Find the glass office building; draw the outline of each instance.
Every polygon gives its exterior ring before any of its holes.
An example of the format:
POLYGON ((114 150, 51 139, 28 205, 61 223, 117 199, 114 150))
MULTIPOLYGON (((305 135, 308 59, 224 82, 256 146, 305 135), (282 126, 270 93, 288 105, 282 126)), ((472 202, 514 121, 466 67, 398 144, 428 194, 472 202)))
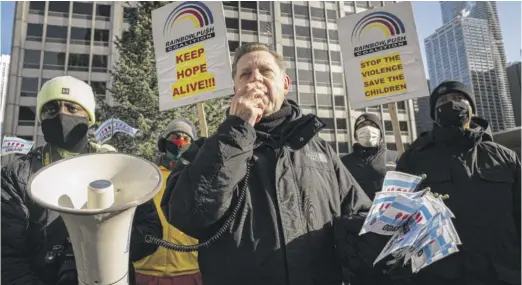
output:
POLYGON ((488 120, 494 132, 500 130, 515 127, 515 122, 506 73, 505 56, 495 4, 490 2, 481 2, 471 3, 466 6, 465 2, 441 2, 442 13, 445 24, 434 33, 425 39, 425 47, 431 86, 435 87, 444 80, 459 80, 472 87, 476 102, 478 115, 488 120))
MULTIPOLYGON (((353 140, 353 121, 364 111, 373 112, 380 116, 386 129, 386 141, 391 149, 395 149, 390 117, 386 106, 379 106, 358 110, 350 110, 348 102, 342 66, 336 18, 387 4, 380 1, 353 1, 327 2, 283 1, 276 2, 254 1, 231 2, 223 2, 231 57, 235 48, 246 42, 259 42, 269 44, 284 56, 292 82, 290 97, 300 104, 304 112, 317 114, 328 126, 319 134, 341 154, 349 153, 353 140)), ((117 60, 117 52, 113 43, 117 35, 128 25, 125 21, 126 10, 133 8, 123 6, 125 2, 96 1, 92 2, 63 2, 48 1, 44 2, 17 2, 14 29, 12 55, 5 122, 6 133, 30 140, 36 139, 38 146, 44 143, 41 131, 35 119, 36 94, 43 83, 53 77, 66 74, 86 81, 92 86, 97 96, 104 97, 111 104, 110 93, 105 90, 111 85, 108 70, 117 60)), ((416 136, 415 117, 412 100, 398 103, 399 121, 403 142, 407 147, 416 136)))

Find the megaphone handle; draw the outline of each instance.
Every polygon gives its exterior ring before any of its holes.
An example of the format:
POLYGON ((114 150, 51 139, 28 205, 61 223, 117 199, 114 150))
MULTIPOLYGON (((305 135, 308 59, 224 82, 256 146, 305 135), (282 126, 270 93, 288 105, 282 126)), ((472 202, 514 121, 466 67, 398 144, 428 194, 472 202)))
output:
POLYGON ((253 164, 253 158, 247 162, 246 173, 243 182, 243 186, 240 190, 237 202, 229 216, 221 227, 214 235, 204 242, 189 246, 171 243, 160 238, 150 235, 145 235, 145 242, 147 243, 154 244, 173 251, 182 252, 193 252, 198 251, 201 249, 209 247, 222 237, 232 224, 236 218, 237 215, 245 199, 247 190, 250 173, 251 168, 253 164))

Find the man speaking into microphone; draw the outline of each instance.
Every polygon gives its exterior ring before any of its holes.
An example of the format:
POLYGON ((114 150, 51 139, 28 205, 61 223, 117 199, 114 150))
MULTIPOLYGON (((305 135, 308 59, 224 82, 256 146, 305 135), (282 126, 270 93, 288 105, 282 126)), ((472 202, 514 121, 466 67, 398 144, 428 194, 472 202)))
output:
POLYGON ((246 43, 235 51, 232 74, 235 85, 235 92, 226 118, 211 137, 194 142, 184 156, 190 162, 179 171, 174 171, 169 180, 163 204, 169 208, 169 223, 202 242, 214 235, 232 213, 242 191, 246 191, 244 199, 231 226, 213 245, 199 252, 199 263, 204 285, 225 284, 233 285, 268 284, 341 284, 341 269, 335 253, 332 223, 335 217, 369 209, 371 201, 343 165, 335 152, 318 134, 325 125, 313 114, 303 115, 298 105, 294 102, 285 98, 289 91, 290 79, 286 73, 284 58, 261 43, 246 43))

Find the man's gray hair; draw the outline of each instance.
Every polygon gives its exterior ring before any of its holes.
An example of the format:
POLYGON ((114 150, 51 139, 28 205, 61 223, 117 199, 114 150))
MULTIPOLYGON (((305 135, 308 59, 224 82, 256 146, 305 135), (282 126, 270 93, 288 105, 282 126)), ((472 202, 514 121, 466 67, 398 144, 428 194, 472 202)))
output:
POLYGON ((237 72, 237 64, 241 57, 251 52, 260 51, 265 51, 270 53, 274 58, 282 73, 286 73, 286 66, 285 61, 282 55, 281 55, 275 51, 270 49, 267 45, 260 43, 245 43, 236 49, 235 52, 234 59, 232 65, 232 75, 234 79, 237 72))

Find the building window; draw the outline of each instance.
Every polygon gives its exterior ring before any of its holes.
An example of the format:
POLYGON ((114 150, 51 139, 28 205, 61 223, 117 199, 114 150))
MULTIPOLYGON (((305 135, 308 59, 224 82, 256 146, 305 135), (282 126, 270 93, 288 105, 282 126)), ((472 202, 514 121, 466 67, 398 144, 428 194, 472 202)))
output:
POLYGON ((101 29, 95 29, 94 36, 94 43, 95 45, 104 46, 109 46, 109 30, 101 29))
POLYGON ((90 20, 92 19, 93 7, 93 3, 91 2, 75 2, 77 1, 73 2, 73 12, 72 16, 75 18, 86 19, 90 20))
POLYGON ((386 145, 388 150, 397 150, 396 144, 394 143, 387 143, 386 145))
POLYGON ((312 62, 312 50, 309 48, 307 48, 297 47, 297 58, 298 58, 304 61, 308 62, 312 62))
POLYGON ((345 101, 343 100, 345 100, 344 96, 334 96, 335 106, 340 107, 344 107, 345 105, 345 101))
POLYGON ((33 139, 33 137, 31 136, 18 136, 18 137, 27 141, 32 141, 33 139))
POLYGON ((229 29, 238 30, 239 28, 239 19, 235 18, 225 18, 226 28, 229 29))
POLYGON ((65 67, 65 53, 61 52, 56 52, 44 51, 44 64, 43 69, 54 70, 61 70, 63 71, 65 67))
POLYGON ((273 2, 269 1, 258 1, 259 6, 259 10, 262 11, 271 12, 271 3, 273 2))
POLYGON ((69 56, 68 70, 73 71, 88 71, 89 69, 89 55, 87 54, 80 54, 70 53, 69 56))
POLYGON ((294 5, 294 12, 296 17, 299 18, 303 18, 308 19, 308 7, 300 5, 294 5))
POLYGON ((342 118, 338 118, 337 120, 336 118, 337 128, 339 129, 343 129, 343 130, 347 129, 347 124, 346 119, 342 118))
POLYGON ((341 73, 333 72, 332 74, 333 82, 335 87, 343 87, 344 78, 343 73, 341 73))
POLYGON ((313 28, 312 31, 314 39, 320 39, 325 41, 327 40, 327 36, 326 31, 325 29, 313 28))
POLYGON ((385 123, 385 131, 387 135, 393 134, 393 126, 391 121, 386 120, 384 123, 385 123))
POLYGON ((300 105, 314 106, 315 104, 315 97, 314 93, 304 92, 299 92, 300 105))
POLYGON ((108 57, 105 55, 93 55, 92 70, 92 72, 107 72, 108 61, 108 57))
POLYGON ((231 52, 235 52, 235 51, 239 46, 239 41, 228 41, 229 47, 229 51, 231 52))
POLYGON ((361 8, 369 8, 369 6, 368 1, 355 1, 356 3, 356 7, 361 8))
POLYGON ((380 7, 382 6, 382 2, 380 1, 369 1, 369 5, 373 7, 380 7))
POLYGON ((68 17, 69 10, 70 6, 70 1, 49 1, 49 8, 48 8, 50 17, 51 16, 57 16, 68 17))
POLYGON ((91 82, 91 86, 95 95, 100 98, 103 99, 105 99, 106 93, 106 82, 92 81, 91 82))
POLYGON ((339 51, 330 51, 331 61, 334 62, 339 62, 340 64, 341 60, 341 55, 339 51))
POLYGON ((36 114, 36 107, 20 106, 19 110, 18 119, 18 125, 23 126, 33 126, 35 122, 36 114))
POLYGON ((349 146, 348 142, 339 142, 339 153, 347 154, 349 151, 349 146))
POLYGON ((399 112, 404 113, 406 112, 406 106, 405 101, 401 101, 397 102, 397 108, 399 112))
POLYGON ((29 9, 31 14, 37 14, 44 15, 45 11, 45 1, 30 1, 30 4, 29 9))
POLYGON ((333 118, 318 118, 325 124, 325 128, 323 129, 334 129, 334 122, 333 118))
POLYGON ((40 60, 41 54, 40 50, 34 50, 26 49, 24 52, 24 61, 23 66, 24 68, 28 68, 39 69, 40 67, 40 60))
POLYGON ((295 57, 295 52, 294 47, 288 46, 283 46, 283 57, 286 58, 294 59, 295 57))
POLYGON ((320 8, 312 7, 310 8, 311 12, 311 16, 312 18, 325 19, 324 10, 320 8))
POLYGON ((39 88, 38 87, 38 78, 22 77, 21 90, 21 96, 26 97, 36 97, 39 88))
POLYGON ((328 8, 327 13, 328 20, 336 20, 338 17, 337 11, 335 10, 329 10, 328 8))
POLYGON ((290 69, 286 69, 286 74, 290 77, 291 81, 295 83, 296 81, 296 74, 295 69, 294 69, 288 68, 290 69))
POLYGON ((91 28, 87 28, 71 27, 71 36, 70 34, 71 39, 70 43, 73 44, 90 45, 91 39, 91 28))
POLYGON ((339 41, 338 32, 335 30, 328 30, 328 32, 329 40, 333 42, 337 42, 339 41))
POLYGON ((293 37, 293 29, 292 25, 285 24, 281 24, 282 32, 283 35, 286 36, 293 37))
POLYGON ((27 40, 30 41, 34 41, 41 42, 43 34, 43 25, 41 24, 37 24, 29 23, 27 26, 27 40))
POLYGON ((63 26, 47 25, 46 38, 46 42, 66 43, 67 41, 67 27, 63 26))
POLYGON ((292 17, 292 4, 280 3, 281 15, 285 16, 292 17))
POLYGON ((328 141, 327 143, 329 144, 333 151, 336 151, 336 142, 328 141))
POLYGON ((96 4, 96 19, 99 20, 110 21, 111 13, 111 7, 110 5, 96 4))
POLYGON ((304 70, 300 69, 298 70, 299 80, 300 82, 304 82, 313 83, 313 72, 309 70, 304 70))
POLYGON ((324 83, 320 85, 327 86, 330 84, 330 76, 329 72, 317 71, 315 72, 316 76, 317 83, 324 83))
POLYGON ((314 57, 316 62, 328 62, 328 52, 323 50, 314 49, 314 57))
MULTIPOLYGON (((242 19, 241 22, 241 28, 242 30, 253 31, 257 32, 258 30, 258 28, 257 21, 252 20, 248 20, 242 19)), ((241 3, 243 3, 242 1, 241 3)))
POLYGON ((238 7, 239 2, 237 1, 223 1, 223 5, 228 8, 229 7, 234 9, 238 9, 239 5, 238 7))
POLYGON ((402 134, 403 133, 407 133, 408 131, 408 125, 406 121, 400 121, 399 124, 399 128, 402 134))
POLYGON ((257 11, 257 1, 240 1, 241 7, 242 8, 244 8, 252 10, 257 11))
POLYGON ((295 26, 296 36, 299 39, 300 36, 300 39, 310 39, 310 29, 309 27, 299 26, 295 26))

